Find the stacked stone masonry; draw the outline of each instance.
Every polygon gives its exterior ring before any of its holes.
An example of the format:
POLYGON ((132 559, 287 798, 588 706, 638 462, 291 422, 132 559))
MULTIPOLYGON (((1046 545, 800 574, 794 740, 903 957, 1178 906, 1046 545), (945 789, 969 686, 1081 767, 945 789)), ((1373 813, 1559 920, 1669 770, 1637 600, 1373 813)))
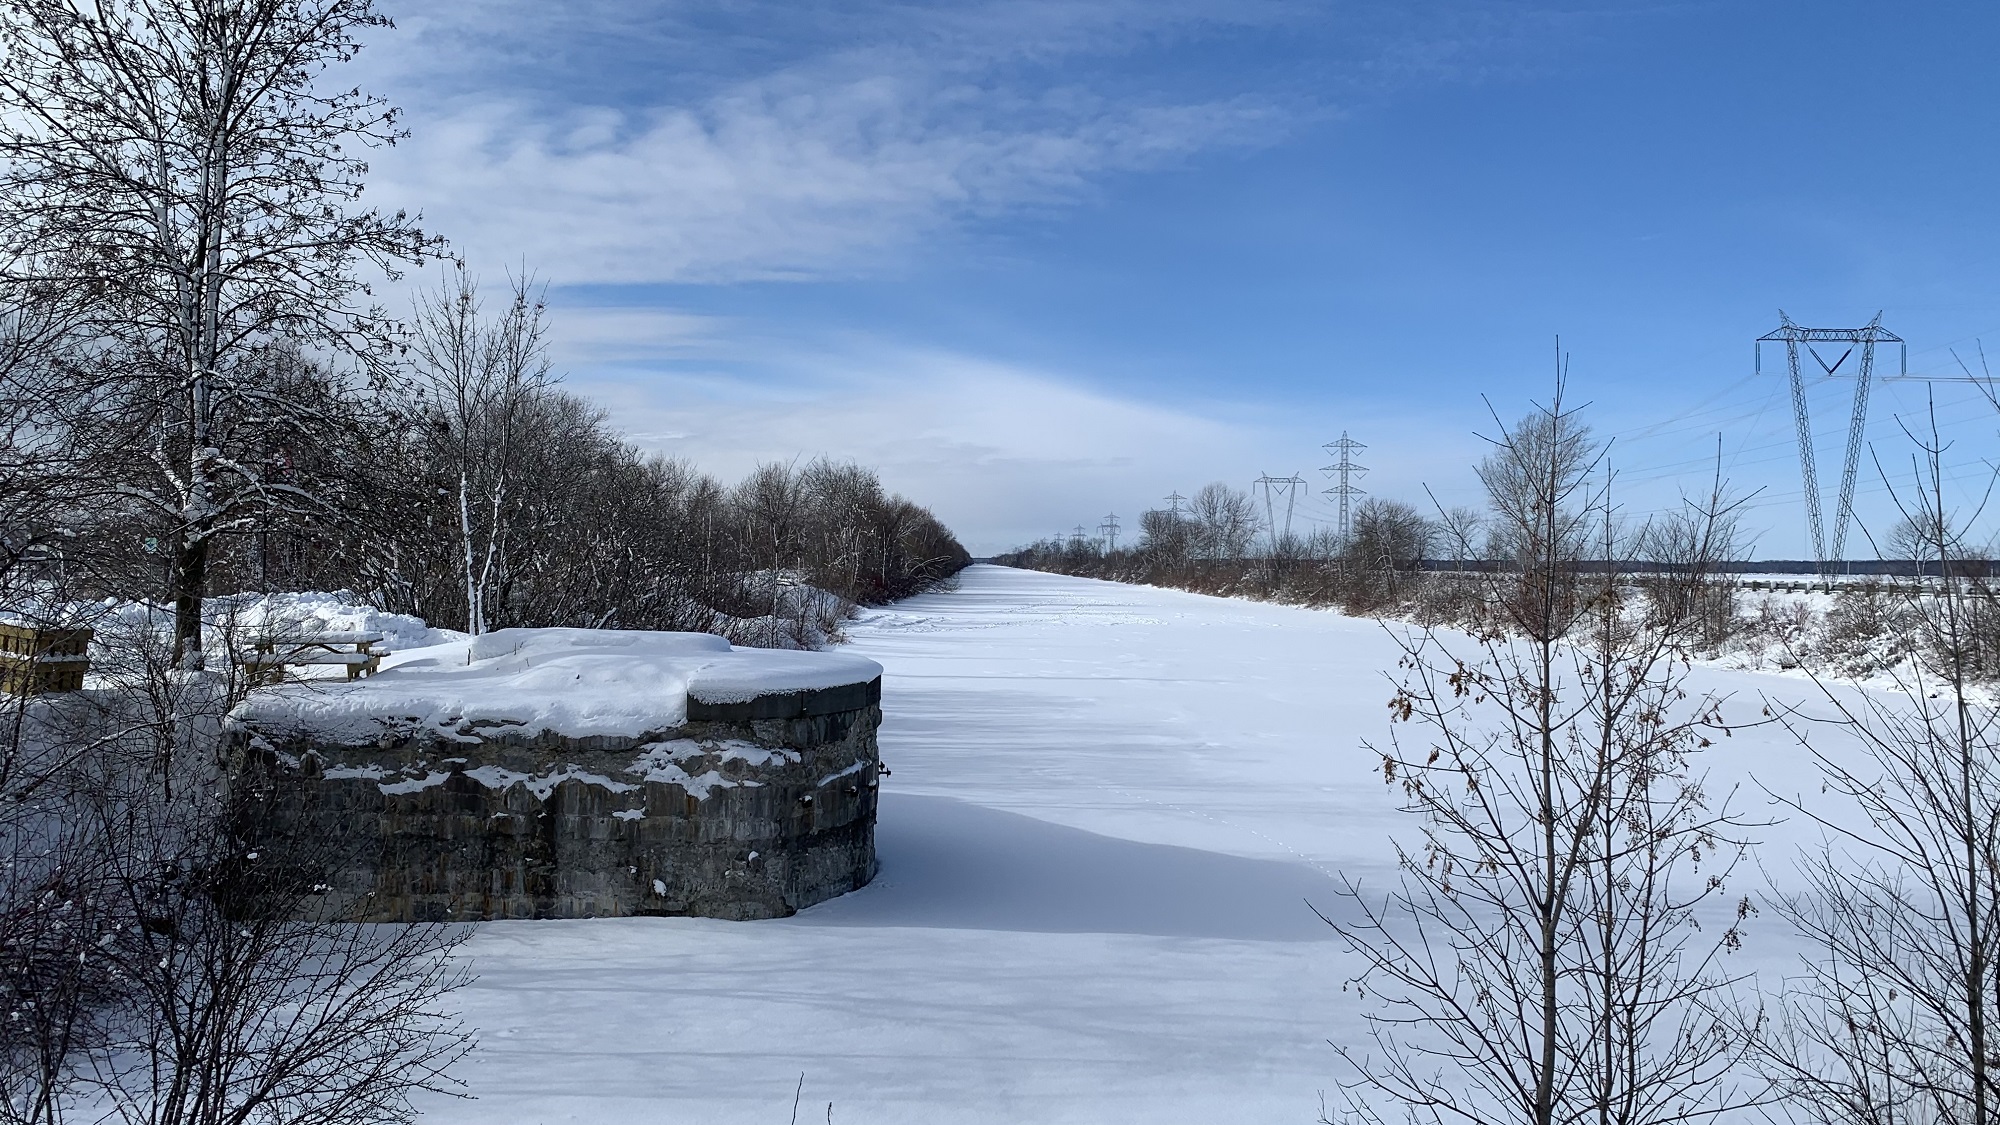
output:
POLYGON ((689 698, 684 724, 632 737, 571 737, 472 719, 446 731, 383 720, 381 737, 369 745, 333 744, 308 732, 267 730, 245 722, 234 727, 232 775, 257 798, 256 832, 271 845, 317 856, 336 913, 372 921, 691 915, 730 919, 778 918, 865 885, 875 874, 874 838, 879 768, 880 679, 865 683, 712 704, 689 698))

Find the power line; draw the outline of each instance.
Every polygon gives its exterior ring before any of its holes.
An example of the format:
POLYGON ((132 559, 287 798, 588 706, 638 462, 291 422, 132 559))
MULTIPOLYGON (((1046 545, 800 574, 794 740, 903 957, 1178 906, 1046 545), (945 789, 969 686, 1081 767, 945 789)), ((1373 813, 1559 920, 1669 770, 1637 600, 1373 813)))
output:
POLYGON ((1356 495, 1365 495, 1364 491, 1353 485, 1350 478, 1366 475, 1367 468, 1352 462, 1352 454, 1367 447, 1362 443, 1352 440, 1344 430, 1339 440, 1322 446, 1327 452, 1337 457, 1335 464, 1322 468, 1322 472, 1338 480, 1337 484, 1322 491, 1327 495, 1338 497, 1338 534, 1340 543, 1345 547, 1350 533, 1350 498, 1356 495))
MULTIPOLYGON (((1726 467, 1763 465, 1796 456, 1796 436, 1786 436, 1755 444, 1743 444, 1730 453, 1726 467), (1773 456, 1744 458, 1745 454, 1773 452, 1773 456)), ((1712 453, 1694 457, 1650 462, 1634 468, 1621 470, 1620 479, 1627 484, 1642 483, 1679 476, 1685 470, 1713 464, 1712 453)), ((1941 431, 1990 422, 1994 411, 1980 399, 1973 399, 1964 404, 1973 408, 1970 412, 1956 415, 1940 414, 1939 424, 1941 431)), ((1833 435, 1835 428, 1824 428, 1814 434, 1815 445, 1833 435)))
POLYGON ((1100 535, 1104 537, 1108 545, 1106 553, 1115 553, 1117 536, 1120 529, 1118 516, 1114 513, 1107 515, 1098 528, 1100 535))

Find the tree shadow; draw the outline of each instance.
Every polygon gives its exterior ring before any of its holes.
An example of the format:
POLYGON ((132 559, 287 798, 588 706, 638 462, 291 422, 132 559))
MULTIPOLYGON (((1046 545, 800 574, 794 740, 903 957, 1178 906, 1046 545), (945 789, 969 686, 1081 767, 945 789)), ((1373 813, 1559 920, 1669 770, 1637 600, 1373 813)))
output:
POLYGON ((944 797, 883 794, 876 846, 882 869, 871 886, 804 911, 786 924, 822 926, 909 927, 1057 933, 1115 933, 1175 937, 1281 941, 1323 941, 1336 936, 1306 903, 1328 910, 1339 907, 1331 875, 1311 865, 1245 858, 1195 849, 1114 838, 944 797))

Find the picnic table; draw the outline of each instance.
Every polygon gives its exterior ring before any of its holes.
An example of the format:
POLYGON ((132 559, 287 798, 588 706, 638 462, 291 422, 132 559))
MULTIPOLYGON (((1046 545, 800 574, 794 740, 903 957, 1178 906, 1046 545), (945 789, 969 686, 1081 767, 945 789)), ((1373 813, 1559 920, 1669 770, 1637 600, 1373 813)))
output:
POLYGON ((280 681, 287 666, 344 666, 349 681, 377 672, 382 658, 390 653, 373 647, 384 639, 378 633, 329 631, 313 633, 270 633, 252 637, 250 650, 239 654, 239 663, 250 671, 253 683, 270 684, 280 681))
POLYGON ((15 695, 28 695, 80 690, 90 666, 88 646, 94 635, 92 630, 51 628, 14 624, 0 624, 0 690, 15 695))

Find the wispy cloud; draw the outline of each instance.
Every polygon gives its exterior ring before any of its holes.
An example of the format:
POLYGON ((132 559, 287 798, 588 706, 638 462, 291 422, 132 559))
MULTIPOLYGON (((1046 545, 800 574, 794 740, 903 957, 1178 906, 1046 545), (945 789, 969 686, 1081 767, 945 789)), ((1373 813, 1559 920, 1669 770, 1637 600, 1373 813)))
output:
POLYGON ((749 280, 844 278, 892 267, 969 222, 1090 198, 1111 175, 1173 166, 1211 152, 1266 147, 1351 101, 1410 84, 1469 79, 1530 65, 1619 9, 1620 0, 1577 0, 1555 7, 1502 0, 1374 0, 1333 6, 1308 0, 491 0, 465 0, 416 12, 363 53, 364 80, 405 106, 413 141, 378 154, 374 192, 385 201, 418 210, 475 262, 528 262, 559 283, 731 283, 749 280))
POLYGON ((1016 129, 939 118, 965 115, 978 92, 938 87, 908 78, 875 78, 805 92, 767 84, 749 85, 693 109, 579 109, 550 119, 521 104, 484 104, 426 124, 426 145, 388 164, 384 194, 401 205, 423 204, 428 217, 477 261, 525 259, 558 279, 594 282, 729 282, 838 275, 871 265, 960 219, 1074 198, 1100 173, 1149 168, 1215 145, 1255 144, 1278 130, 1274 111, 1249 101, 1182 106, 1105 107, 1079 96, 1063 107, 1038 106, 1053 122, 1016 129))
MULTIPOLYGON (((561 283, 714 282, 847 276, 878 266, 957 223, 1080 198, 1102 175, 1161 167, 1207 150, 1265 145, 1284 135, 1292 112, 1267 95, 1249 91, 1194 98, 1111 90, 1073 73, 1046 73, 1048 59, 1129 49, 1146 31, 1195 18, 1196 4, 997 5, 915 15, 895 34, 769 65, 770 50, 745 52, 770 68, 714 81, 697 94, 683 82, 597 84, 583 76, 569 98, 504 95, 419 70, 390 80, 418 93, 407 100, 418 141, 381 154, 376 191, 396 205, 416 207, 476 261, 528 261, 561 283), (605 100, 573 100, 595 88, 605 100)), ((418 30, 435 45, 496 52, 496 71, 517 70, 486 40, 455 24, 418 30)), ((393 61, 407 68, 436 53, 404 49, 393 61)), ((620 70, 644 65, 618 54, 620 70)))

